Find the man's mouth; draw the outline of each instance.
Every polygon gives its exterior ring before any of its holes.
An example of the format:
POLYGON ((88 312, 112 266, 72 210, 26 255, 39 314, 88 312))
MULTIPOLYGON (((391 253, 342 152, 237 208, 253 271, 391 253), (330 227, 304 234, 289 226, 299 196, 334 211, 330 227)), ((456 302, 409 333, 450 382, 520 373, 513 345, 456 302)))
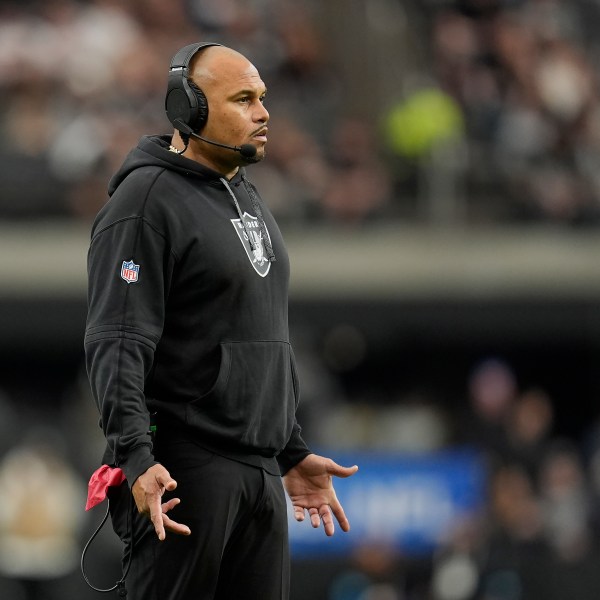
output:
POLYGON ((267 135, 268 129, 264 128, 253 134, 252 139, 256 141, 263 142, 267 142, 267 135))

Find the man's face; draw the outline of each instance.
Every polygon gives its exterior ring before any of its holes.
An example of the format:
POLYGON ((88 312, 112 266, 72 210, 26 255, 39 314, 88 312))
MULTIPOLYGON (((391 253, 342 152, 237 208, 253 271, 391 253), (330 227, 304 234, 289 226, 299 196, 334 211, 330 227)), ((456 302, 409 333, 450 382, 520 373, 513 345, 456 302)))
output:
POLYGON ((207 122, 201 133, 204 137, 217 142, 238 146, 245 144, 251 144, 257 148, 256 156, 249 160, 230 150, 204 145, 202 151, 209 158, 217 163, 233 165, 239 165, 249 162, 258 162, 264 158, 267 139, 267 123, 270 116, 263 103, 267 90, 256 68, 241 55, 228 49, 216 47, 207 49, 207 53, 213 51, 199 62, 193 73, 193 79, 200 86, 207 98, 209 110, 207 122))

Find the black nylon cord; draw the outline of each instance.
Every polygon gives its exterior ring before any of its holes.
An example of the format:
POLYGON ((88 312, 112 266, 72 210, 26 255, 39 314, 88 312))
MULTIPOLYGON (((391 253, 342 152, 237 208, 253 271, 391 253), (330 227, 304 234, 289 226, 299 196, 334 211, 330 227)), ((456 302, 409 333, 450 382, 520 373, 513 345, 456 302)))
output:
POLYGON ((276 260, 270 239, 265 225, 261 206, 260 205, 260 201, 252 185, 243 174, 241 177, 257 216, 267 256, 270 262, 275 262, 276 260))
MULTIPOLYGON (((85 571, 85 558, 90 546, 105 524, 110 514, 110 499, 107 498, 107 510, 101 522, 85 545, 81 555, 80 566, 82 575, 85 581, 90 588, 97 592, 104 593, 109 593, 118 590, 118 596, 124 599, 127 595, 127 591, 125 587, 125 581, 131 566, 134 546, 133 539, 133 533, 131 509, 128 514, 128 524, 131 534, 131 548, 126 567, 120 580, 111 587, 105 589, 94 586, 90 581, 85 571)), ((133 503, 133 495, 131 498, 133 503)))

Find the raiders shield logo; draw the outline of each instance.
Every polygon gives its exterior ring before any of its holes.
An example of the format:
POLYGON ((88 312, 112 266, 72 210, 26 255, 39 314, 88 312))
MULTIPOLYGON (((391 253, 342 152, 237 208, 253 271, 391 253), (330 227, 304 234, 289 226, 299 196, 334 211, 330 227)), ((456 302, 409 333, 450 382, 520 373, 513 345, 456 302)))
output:
POLYGON ((244 223, 243 225, 241 219, 231 219, 232 224, 242 244, 251 263, 255 270, 261 277, 265 277, 268 273, 271 267, 271 263, 266 256, 260 226, 257 217, 252 216, 245 212, 243 215, 244 223), (251 247, 248 236, 251 236, 254 248, 251 247))

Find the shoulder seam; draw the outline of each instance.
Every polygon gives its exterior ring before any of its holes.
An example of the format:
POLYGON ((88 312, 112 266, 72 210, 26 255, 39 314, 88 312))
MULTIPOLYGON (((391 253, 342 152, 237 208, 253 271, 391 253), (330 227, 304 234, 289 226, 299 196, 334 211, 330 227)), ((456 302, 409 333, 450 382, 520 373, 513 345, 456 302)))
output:
POLYGON ((162 174, 166 169, 161 167, 154 176, 150 183, 148 185, 142 204, 142 208, 140 214, 133 215, 129 217, 125 217, 114 222, 106 226, 94 234, 92 241, 98 235, 104 231, 108 229, 119 222, 123 222, 130 219, 143 218, 145 214, 146 203, 149 195, 157 180, 162 174))
MULTIPOLYGON (((146 224, 158 235, 168 242, 167 236, 156 227, 145 215, 145 209, 148 197, 157 180, 166 170, 165 168, 160 168, 159 172, 154 177, 147 190, 143 201, 141 214, 124 217, 115 221, 95 232, 89 243, 91 244, 102 234, 114 226, 131 220, 141 220, 146 224)), ((170 248, 170 253, 174 256, 176 260, 180 259, 172 248, 170 248)))

